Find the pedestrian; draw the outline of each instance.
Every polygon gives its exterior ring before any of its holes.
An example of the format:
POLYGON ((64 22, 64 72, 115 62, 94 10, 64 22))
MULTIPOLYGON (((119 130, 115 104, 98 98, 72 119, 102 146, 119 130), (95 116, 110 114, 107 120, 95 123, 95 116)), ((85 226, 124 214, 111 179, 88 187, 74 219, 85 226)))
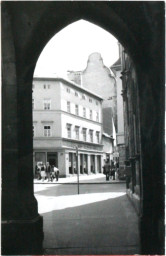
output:
POLYGON ((111 160, 111 176, 112 180, 115 180, 115 167, 114 162, 115 161, 111 160))
POLYGON ((59 169, 58 168, 54 166, 54 172, 56 179, 57 182, 59 178, 59 169))
POLYGON ((40 180, 41 178, 41 165, 39 164, 37 164, 37 179, 40 180))
POLYGON ((119 162, 117 160, 116 164, 116 168, 115 179, 117 180, 118 179, 119 169, 119 162))
POLYGON ((46 173, 48 181, 48 183, 51 179, 51 167, 49 163, 50 162, 47 162, 46 167, 46 173))
POLYGON ((44 182, 46 175, 46 168, 44 164, 42 164, 41 169, 41 173, 42 181, 44 182))
POLYGON ((34 178, 36 178, 37 180, 38 176, 38 167, 36 163, 35 168, 35 173, 34 178))
POLYGON ((50 176, 51 182, 53 182, 54 178, 54 165, 51 165, 50 168, 51 169, 50 176))
POLYGON ((105 161, 104 170, 106 177, 106 181, 110 180, 109 179, 110 173, 110 166, 109 159, 106 159, 105 161))

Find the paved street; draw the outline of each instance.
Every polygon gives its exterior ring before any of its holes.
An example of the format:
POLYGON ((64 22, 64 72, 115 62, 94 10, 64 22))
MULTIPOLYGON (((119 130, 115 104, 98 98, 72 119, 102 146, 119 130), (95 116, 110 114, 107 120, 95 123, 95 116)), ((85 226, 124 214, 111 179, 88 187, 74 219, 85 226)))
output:
MULTIPOLYGON (((45 254, 55 255, 56 254, 62 255, 63 254, 106 254, 139 254, 139 245, 138 222, 137 216, 125 193, 125 184, 116 182, 105 182, 105 177, 98 177, 87 179, 86 182, 94 182, 94 184, 89 183, 80 185, 80 193, 78 196, 77 184, 47 184, 34 184, 35 196, 38 200, 39 212, 44 218, 44 232, 45 236, 44 243, 45 254), (99 179, 103 183, 99 184, 99 179)), ((82 183, 85 178, 82 178, 82 183)))
MULTIPOLYGON (((81 175, 79 175, 79 181, 81 183, 118 183, 125 183, 125 181, 121 181, 117 179, 116 180, 112 180, 110 177, 109 181, 106 181, 106 177, 105 175, 101 173, 96 173, 98 174, 85 175, 87 174, 81 175)), ((34 183, 37 184, 49 183, 50 184, 57 184, 72 183, 76 183, 78 179, 78 177, 75 175, 65 178, 59 178, 59 179, 57 182, 55 178, 52 183, 50 180, 48 183, 48 179, 44 180, 44 182, 41 180, 34 179, 34 183)))

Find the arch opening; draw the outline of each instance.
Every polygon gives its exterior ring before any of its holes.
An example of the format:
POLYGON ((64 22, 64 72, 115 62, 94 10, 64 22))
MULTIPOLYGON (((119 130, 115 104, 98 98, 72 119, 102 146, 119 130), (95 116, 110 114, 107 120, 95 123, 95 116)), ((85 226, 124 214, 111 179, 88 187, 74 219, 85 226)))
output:
MULTIPOLYGON (((36 194, 39 204, 39 212, 44 216, 44 221, 48 222, 47 214, 51 211, 58 216, 58 211, 61 210, 68 212, 68 208, 90 206, 97 202, 100 206, 100 201, 105 202, 106 199, 116 198, 120 201, 119 197, 126 202, 124 197, 125 191, 125 179, 127 183, 127 193, 140 195, 140 170, 138 166, 136 171, 134 166, 140 162, 131 160, 131 151, 135 153, 136 147, 140 150, 136 140, 139 140, 138 133, 139 125, 137 112, 137 124, 135 119, 135 132, 137 136, 134 133, 127 143, 129 153, 125 149, 125 134, 129 131, 124 129, 124 118, 123 101, 121 93, 129 100, 130 112, 131 110, 131 91, 125 95, 125 91, 127 84, 123 81, 126 77, 122 79, 123 73, 130 69, 132 76, 127 78, 130 82, 136 83, 136 78, 133 63, 125 52, 123 46, 119 45, 111 35, 92 24, 81 20, 69 25, 53 37, 43 50, 39 58, 35 69, 33 81, 33 122, 34 136, 33 140, 34 144, 34 164, 35 188, 36 194), (76 193, 77 183, 69 188, 66 183, 76 182, 79 172, 80 178, 81 201, 77 202, 78 198, 75 194, 76 193), (52 177, 48 171, 52 171, 53 165, 59 169, 60 175, 57 186, 56 177, 52 177), (115 184, 115 190, 108 188, 102 192, 101 183, 107 186, 108 180, 115 184), (42 177, 40 169, 41 162, 45 167, 45 177, 42 177), (101 194, 93 192, 88 183, 93 183, 94 192, 99 188, 101 194), (98 42, 103 47, 96 46, 98 39, 104 37, 102 42, 98 42), (45 192, 48 197, 48 203, 50 207, 45 208, 46 202, 45 192), (110 170, 104 174, 107 162, 110 170), (83 64, 78 61, 82 57, 84 60, 83 64), (95 183, 98 183, 96 190, 94 187, 95 183), (57 193, 57 197, 53 197, 53 193, 57 193), (76 146, 78 149, 78 160, 77 157, 76 146), (107 65, 104 63, 107 57, 107 65), (76 65, 72 59, 76 59, 76 65), (89 200, 86 198, 88 192, 89 200), (109 41, 104 45, 105 40, 109 41), (110 56, 116 53, 115 57, 110 56), (128 171, 126 179, 126 169, 128 171), (61 70, 60 64, 64 70, 61 70), (45 112, 43 112, 43 103, 45 112), (88 30, 89 34, 85 34, 88 30), (128 164, 124 163, 128 160, 128 164)), ((139 253, 138 236, 138 227, 133 226, 131 232, 137 229, 136 234, 137 244, 132 253, 139 253)), ((136 209, 140 214, 140 203, 138 198, 135 204, 136 209)), ((62 231, 67 224, 64 220, 64 224, 61 227, 62 231)), ((130 114, 126 104, 126 111, 125 115, 130 114)), ((135 104, 137 100, 137 91, 135 91, 135 104)), ((52 245, 47 245, 47 236, 45 241, 46 248, 52 245)), ((137 223, 137 218, 133 212, 133 217, 137 223)), ((138 88, 135 84, 129 89, 138 88)), ((93 222, 90 222, 91 228, 93 229, 93 222)), ((126 119, 126 125, 131 124, 131 120, 127 123, 126 119)), ((54 218, 52 225, 57 223, 54 218)), ((80 239, 84 242, 84 236, 80 239)), ((61 240, 60 243, 57 247, 61 247, 61 240)), ((96 246, 92 243, 91 248, 96 246)), ((84 218, 89 218, 85 214, 84 218)), ((98 218, 95 214, 93 218, 98 218)), ((76 248, 78 242, 75 241, 76 248)), ((67 242, 70 238, 66 237, 67 242)), ((64 243, 64 247, 68 246, 64 243)))
MULTIPOLYGON (((141 160, 141 193, 142 197, 141 202, 140 228, 141 232, 141 254, 163 254, 164 242, 163 228, 164 218, 163 193, 164 189, 163 176, 164 166, 162 160, 164 149, 163 144, 164 110, 164 86, 163 72, 164 54, 164 11, 163 3, 100 3, 96 6, 91 2, 86 5, 82 2, 62 3, 53 2, 43 3, 26 3, 8 2, 3 4, 2 10, 3 16, 3 86, 3 117, 4 121, 3 128, 3 163, 4 161, 2 196, 3 220, 3 246, 4 254, 22 253, 31 254, 40 254, 42 246, 42 220, 38 214, 36 201, 33 196, 32 148, 32 126, 32 94, 31 90, 34 68, 40 52, 48 40, 63 27, 78 19, 83 18, 93 22, 108 30, 119 39, 128 51, 133 59, 137 73, 138 83, 139 114, 140 120, 133 115, 132 120, 140 123, 140 130, 137 134, 140 136, 141 156, 135 155, 136 159, 130 158, 132 168, 139 168, 134 162, 141 160), (11 59, 4 45, 9 46, 9 39, 15 59, 11 59), (20 229, 25 231, 24 240, 20 235, 20 229), (15 162, 12 174, 8 172, 15 162), (14 107, 6 103, 11 102, 13 97, 14 107), (9 75, 8 70, 17 70, 9 75), (18 237, 17 242, 11 237, 18 237), (9 193, 11 186, 14 192, 9 193), (28 239, 34 234, 33 240, 28 239), (147 12, 151 18, 147 18, 147 12), (19 241, 24 241, 21 245, 19 241), (11 212, 10 208, 15 209, 11 212), (62 20, 65 15, 66 19, 62 20)), ((135 192, 135 187, 130 187, 130 191, 135 192)), ((135 111, 135 106, 132 102, 131 107, 135 111)), ((124 73, 125 80, 129 73, 124 73)), ((123 90, 124 98, 128 96, 123 90)), ((131 100, 135 99, 134 93, 131 100)))

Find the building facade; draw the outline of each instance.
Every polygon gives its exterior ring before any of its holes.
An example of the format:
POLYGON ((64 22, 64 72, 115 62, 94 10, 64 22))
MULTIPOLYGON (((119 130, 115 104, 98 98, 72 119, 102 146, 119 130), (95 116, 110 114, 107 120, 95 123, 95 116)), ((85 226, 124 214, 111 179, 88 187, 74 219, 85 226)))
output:
POLYGON ((141 156, 140 133, 140 128, 139 123, 140 125, 139 115, 140 115, 139 111, 140 107, 139 108, 138 89, 138 84, 136 74, 133 63, 131 59, 123 47, 121 47, 122 75, 121 80, 122 78, 122 91, 124 110, 124 127, 125 149, 125 160, 126 178, 127 192, 129 196, 132 200, 139 214, 141 213, 140 204, 141 193, 140 190, 140 182, 141 176, 140 178, 141 168, 141 156))
POLYGON ((34 78, 33 83, 33 97, 32 101, 33 107, 33 145, 34 151, 33 155, 34 167, 39 162, 54 164, 59 168, 61 177, 69 176, 77 173, 76 164, 76 147, 78 147, 78 167, 79 173, 84 174, 98 173, 102 172, 102 158, 103 154, 102 135, 102 98, 84 88, 80 87, 74 83, 61 78, 34 78))
POLYGON ((124 129, 124 110, 123 106, 122 87, 122 73, 121 75, 122 69, 122 47, 119 42, 119 59, 111 66, 111 70, 112 70, 115 76, 116 81, 117 95, 117 130, 116 134, 117 142, 117 149, 119 156, 119 164, 120 172, 124 174, 126 156, 125 155, 125 148, 124 129))
POLYGON ((88 89, 96 93, 102 97, 103 99, 102 110, 103 108, 103 131, 108 134, 112 136, 112 130, 108 129, 108 127, 112 127, 112 117, 114 122, 115 128, 117 128, 117 102, 116 81, 114 75, 110 69, 104 65, 103 60, 100 53, 94 52, 88 57, 87 66, 82 72, 78 71, 72 71, 68 72, 68 78, 73 81, 77 82, 81 85, 80 86, 88 89), (108 110, 112 116, 111 118, 107 118, 105 115, 104 109, 108 110), (78 76, 80 77, 78 80, 78 76))

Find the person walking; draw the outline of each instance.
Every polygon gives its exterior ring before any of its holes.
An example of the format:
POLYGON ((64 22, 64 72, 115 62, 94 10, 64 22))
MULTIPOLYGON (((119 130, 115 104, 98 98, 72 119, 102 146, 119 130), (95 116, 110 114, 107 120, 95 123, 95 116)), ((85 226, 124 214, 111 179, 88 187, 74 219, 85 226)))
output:
POLYGON ((109 159, 106 159, 105 161, 104 170, 106 177, 106 181, 110 180, 109 179, 110 173, 110 166, 109 159))
POLYGON ((59 178, 59 169, 58 168, 54 166, 54 172, 56 179, 57 182, 59 178))
POLYGON ((117 160, 116 165, 115 179, 117 180, 118 179, 119 169, 119 162, 117 160))
POLYGON ((41 165, 39 165, 41 164, 37 165, 37 180, 41 180, 41 165))
POLYGON ((54 175, 54 165, 51 165, 50 168, 50 179, 52 183, 53 181, 55 176, 54 175))
POLYGON ((111 160, 111 176, 112 180, 115 180, 115 167, 114 162, 115 161, 111 160))
POLYGON ((46 177, 47 175, 48 183, 51 179, 51 167, 49 163, 50 162, 47 162, 46 167, 46 177))
POLYGON ((44 164, 42 164, 41 169, 41 173, 42 181, 44 182, 46 175, 46 168, 44 164))

